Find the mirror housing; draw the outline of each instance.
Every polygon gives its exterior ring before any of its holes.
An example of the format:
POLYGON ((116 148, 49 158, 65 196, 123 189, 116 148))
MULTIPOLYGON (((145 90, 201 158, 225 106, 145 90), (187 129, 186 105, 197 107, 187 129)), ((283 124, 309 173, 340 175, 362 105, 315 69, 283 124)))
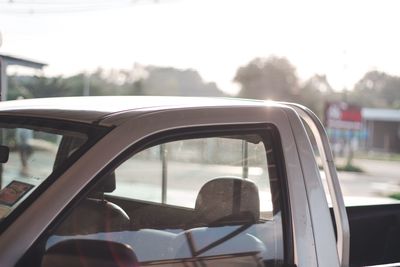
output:
POLYGON ((100 240, 78 239, 68 239, 60 242, 49 248, 44 255, 42 259, 41 267, 113 267, 128 266, 132 267, 139 266, 137 258, 131 247, 125 244, 110 241, 100 240))
POLYGON ((9 154, 10 150, 8 146, 0 145, 0 163, 5 163, 7 162, 9 158, 9 154))

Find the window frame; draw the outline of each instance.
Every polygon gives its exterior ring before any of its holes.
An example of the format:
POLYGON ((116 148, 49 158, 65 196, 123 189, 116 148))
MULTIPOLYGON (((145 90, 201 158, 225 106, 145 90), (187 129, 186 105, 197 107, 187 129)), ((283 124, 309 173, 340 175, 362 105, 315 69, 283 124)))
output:
POLYGON ((276 164, 277 175, 281 178, 279 186, 279 198, 282 221, 283 247, 283 263, 289 265, 294 263, 294 241, 290 208, 290 202, 284 156, 280 134, 278 129, 273 123, 253 123, 251 124, 235 124, 195 126, 187 126, 174 129, 169 129, 154 133, 134 143, 122 152, 96 175, 77 195, 66 207, 40 236, 35 243, 21 259, 19 263, 24 262, 25 257, 34 256, 35 247, 39 244, 43 245, 49 236, 49 233, 54 229, 68 216, 75 206, 79 205, 80 201, 88 195, 92 188, 101 182, 101 178, 107 174, 113 171, 128 159, 138 153, 146 149, 163 143, 188 139, 247 134, 259 134, 262 138, 265 147, 265 135, 266 131, 270 131, 272 139, 271 146, 275 151, 274 156, 279 160, 276 164))

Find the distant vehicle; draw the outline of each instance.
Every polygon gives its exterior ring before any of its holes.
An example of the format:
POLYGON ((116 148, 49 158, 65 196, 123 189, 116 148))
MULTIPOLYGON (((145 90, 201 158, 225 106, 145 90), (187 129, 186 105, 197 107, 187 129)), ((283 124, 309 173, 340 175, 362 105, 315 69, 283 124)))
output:
POLYGON ((306 108, 294 104, 219 98, 125 97, 80 97, 10 101, 0 103, 1 146, 0 151, 2 189, 0 191, 0 266, 283 266, 356 266, 400 262, 398 236, 400 232, 399 221, 400 207, 396 205, 345 208, 327 139, 323 128, 316 117, 306 108), (31 131, 29 145, 32 150, 24 167, 16 145, 15 134, 23 128, 31 131), (329 209, 311 141, 314 137, 318 145, 334 209, 329 209))

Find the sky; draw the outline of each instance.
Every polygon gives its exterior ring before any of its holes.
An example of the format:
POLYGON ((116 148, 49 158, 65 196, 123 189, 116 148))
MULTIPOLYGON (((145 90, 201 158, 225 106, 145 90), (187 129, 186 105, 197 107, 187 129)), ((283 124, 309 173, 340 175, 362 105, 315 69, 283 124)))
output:
MULTIPOLYGON (((400 2, 387 0, 373 1, 347 1, 343 0, 327 1, 317 0, 295 1, 241 0, 27 0, 0 0, 0 30, 2 37, 1 53, 29 58, 48 63, 43 74, 68 76, 84 71, 93 71, 99 67, 106 69, 130 69, 137 63, 144 65, 170 66, 182 69, 197 69, 205 81, 213 81, 226 92, 235 93, 239 87, 232 82, 238 67, 245 65, 255 57, 268 57, 272 55, 286 58, 295 66, 300 80, 304 81, 316 74, 325 74, 335 90, 350 89, 369 70, 381 70, 393 75, 400 75, 400 39, 398 33, 400 2)), ((17 73, 25 71, 18 68, 9 70, 17 73)))

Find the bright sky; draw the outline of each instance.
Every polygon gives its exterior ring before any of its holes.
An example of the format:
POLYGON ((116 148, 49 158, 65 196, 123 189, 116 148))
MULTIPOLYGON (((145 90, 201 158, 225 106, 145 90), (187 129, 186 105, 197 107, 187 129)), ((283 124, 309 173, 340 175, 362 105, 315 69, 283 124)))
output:
POLYGON ((98 67, 131 69, 135 63, 197 69, 206 81, 216 81, 220 89, 234 93, 235 87, 231 82, 238 67, 246 64, 255 57, 284 56, 294 65, 301 80, 305 80, 316 73, 325 74, 335 89, 350 88, 369 70, 377 69, 400 76, 400 40, 398 36, 400 21, 398 13, 400 2, 384 0, 368 1, 344 0, 322 1, 212 0, 115 0, 111 1, 99 0, 0 0, 0 29, 3 41, 0 52, 35 59, 49 64, 45 71, 46 75, 70 75, 83 71, 92 71, 98 67))

